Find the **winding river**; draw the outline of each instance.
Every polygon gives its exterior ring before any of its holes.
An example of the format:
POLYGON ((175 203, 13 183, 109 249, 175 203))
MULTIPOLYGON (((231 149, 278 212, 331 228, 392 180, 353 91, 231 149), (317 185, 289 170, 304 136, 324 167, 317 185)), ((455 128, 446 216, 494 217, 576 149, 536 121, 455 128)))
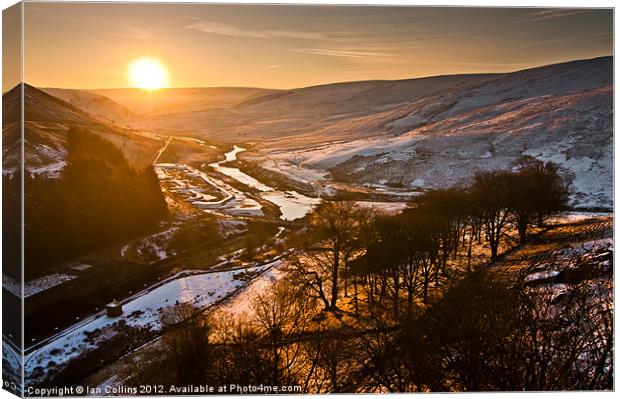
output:
POLYGON ((219 162, 210 164, 215 170, 261 192, 260 197, 278 206, 281 212, 281 219, 290 221, 301 218, 310 212, 314 206, 320 203, 320 199, 308 197, 295 191, 280 191, 259 181, 253 177, 243 172, 237 168, 224 166, 224 164, 235 161, 238 153, 246 151, 246 149, 235 145, 231 151, 225 153, 225 159, 219 162))

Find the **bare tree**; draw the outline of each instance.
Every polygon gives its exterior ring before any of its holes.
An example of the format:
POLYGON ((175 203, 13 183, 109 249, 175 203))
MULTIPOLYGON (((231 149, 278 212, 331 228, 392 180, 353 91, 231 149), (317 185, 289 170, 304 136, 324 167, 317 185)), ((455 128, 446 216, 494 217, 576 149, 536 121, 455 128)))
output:
POLYGON ((351 370, 353 363, 351 342, 349 338, 341 338, 331 335, 328 329, 319 327, 313 334, 312 338, 306 343, 305 348, 308 358, 312 360, 310 370, 311 374, 308 375, 307 380, 312 384, 314 392, 342 392, 343 388, 347 387, 349 383, 349 379, 352 375, 351 370))
POLYGON ((517 163, 518 171, 508 174, 509 186, 509 209, 513 216, 519 233, 520 241, 526 242, 529 226, 536 220, 541 227, 545 217, 561 210, 567 206, 570 192, 570 181, 565 177, 561 176, 557 165, 551 162, 544 162, 529 156, 524 156, 517 163))
POLYGON ((162 341, 165 348, 167 360, 173 367, 173 371, 176 382, 189 384, 206 381, 212 359, 211 347, 209 341, 209 334, 210 330, 208 320, 205 316, 197 314, 197 309, 190 304, 182 303, 181 304, 163 309, 160 315, 160 321, 164 330, 168 330, 162 341))
POLYGON ((312 298, 320 300, 324 306, 324 310, 330 310, 329 287, 332 281, 333 265, 331 252, 323 248, 310 248, 295 255, 289 259, 291 279, 301 286, 306 287, 306 294, 312 298))
POLYGON ((299 340, 309 327, 316 305, 313 299, 307 295, 306 287, 294 287, 287 281, 280 281, 270 292, 259 295, 255 300, 253 307, 256 315, 255 324, 257 333, 266 339, 271 351, 272 376, 271 381, 275 386, 284 383, 291 383, 297 379, 294 367, 300 354, 301 348, 299 340))
POLYGON ((481 172, 475 175, 472 190, 473 195, 480 212, 480 215, 491 251, 491 260, 497 259, 501 237, 509 221, 509 213, 508 211, 510 199, 509 181, 507 172, 481 172))
POLYGON ((330 310, 337 310, 337 304, 339 293, 339 286, 341 262, 341 256, 351 238, 355 233, 356 222, 354 217, 355 209, 354 203, 346 201, 326 201, 316 207, 312 220, 313 229, 319 240, 323 240, 329 243, 329 248, 332 257, 331 262, 331 295, 329 307, 330 310))

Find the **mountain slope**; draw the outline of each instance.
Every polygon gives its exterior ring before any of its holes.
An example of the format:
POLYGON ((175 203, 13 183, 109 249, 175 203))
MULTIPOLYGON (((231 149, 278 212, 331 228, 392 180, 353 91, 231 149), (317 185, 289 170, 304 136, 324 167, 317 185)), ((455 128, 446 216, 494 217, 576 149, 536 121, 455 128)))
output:
POLYGON ((234 142, 259 141, 270 147, 304 145, 335 140, 344 140, 389 134, 399 134, 482 106, 545 95, 557 95, 597 88, 611 84, 613 73, 613 60, 610 56, 595 59, 570 62, 503 74, 456 75, 394 81, 367 81, 332 84, 270 93, 243 101, 237 105, 222 109, 190 110, 138 117, 129 123, 134 127, 176 134, 203 136, 234 142))
MULTIPOLYGON (((167 214, 167 208, 151 163, 156 152, 163 143, 159 140, 147 138, 105 123, 69 104, 29 85, 15 87, 3 96, 4 127, 3 134, 3 201, 8 209, 19 209, 21 179, 16 178, 20 148, 21 125, 18 121, 20 116, 20 92, 24 91, 24 135, 25 173, 23 185, 25 250, 26 278, 33 278, 48 272, 53 263, 152 229, 167 214)), ((20 234, 13 234, 18 222, 14 220, 12 226, 5 226, 10 233, 3 236, 3 241, 13 265, 19 254, 15 252, 20 234)), ((10 274, 15 278, 19 276, 19 270, 10 269, 10 274)))
POLYGON ((483 107, 395 137, 355 140, 292 152, 286 151, 271 153, 270 158, 286 169, 289 164, 301 165, 308 168, 329 171, 334 178, 345 182, 414 189, 439 188, 468 183, 477 171, 486 170, 509 169, 521 155, 531 155, 537 158, 558 163, 563 170, 574 177, 575 192, 573 198, 575 205, 594 207, 609 207, 613 202, 613 158, 612 113, 611 106, 613 95, 612 86, 559 96, 544 96, 483 107))
MULTIPOLYGON (((131 89, 99 91, 132 110, 134 116, 122 122, 135 128, 175 135, 213 138, 230 142, 255 142, 257 151, 254 158, 268 168, 302 179, 316 179, 325 176, 348 183, 398 187, 411 190, 467 183, 476 171, 511 167, 518 157, 525 154, 558 162, 566 173, 574 176, 576 190, 572 200, 576 206, 609 206, 612 202, 612 107, 613 57, 601 57, 540 67, 511 73, 444 76, 396 81, 373 81, 341 83, 290 90, 273 91, 257 89, 169 89, 150 93, 131 89)), ((73 107, 66 110, 60 125, 79 124, 84 115, 73 107)), ((48 131, 54 128, 49 123, 44 126, 48 131)), ((51 120, 53 115, 47 115, 43 120, 51 120)))
POLYGON ((612 57, 554 65, 490 77, 481 81, 465 84, 385 110, 374 112, 367 108, 367 115, 333 121, 312 132, 278 142, 263 143, 262 149, 254 158, 266 167, 302 179, 315 178, 329 172, 332 179, 349 183, 396 187, 410 190, 443 187, 468 183, 477 171, 510 168, 521 155, 531 155, 541 159, 557 162, 565 173, 573 176, 575 189, 572 199, 574 205, 585 207, 610 207, 613 203, 613 114, 612 57))
POLYGON ((34 278, 48 272, 55 261, 61 261, 154 229, 167 213, 167 207, 153 168, 149 167, 138 170, 132 167, 123 154, 113 143, 87 129, 71 127, 67 133, 66 142, 66 165, 53 177, 31 173, 25 177, 24 192, 25 242, 26 278, 34 278))
MULTIPOLYGON (((66 164, 66 141, 67 131, 71 128, 83 128, 92 133, 97 134, 116 145, 123 153, 133 167, 142 168, 150 164, 155 153, 162 145, 161 141, 134 134, 130 131, 108 123, 62 100, 24 83, 24 138, 25 168, 29 174, 56 177, 66 164)), ((20 115, 19 105, 21 88, 18 86, 3 95, 3 112, 4 118, 3 141, 3 173, 10 176, 17 166, 17 155, 19 151, 20 126, 18 122, 20 115)))
POLYGON ((134 116, 127 108, 117 103, 102 95, 92 92, 82 90, 50 88, 41 88, 41 90, 57 98, 61 99, 74 106, 96 117, 103 118, 108 121, 113 122, 121 122, 134 116))
POLYGON ((206 136, 229 141, 251 140, 272 141, 284 138, 297 139, 303 135, 313 135, 316 142, 324 137, 318 135, 320 129, 342 121, 388 111, 418 99, 423 98, 468 84, 483 81, 493 75, 461 75, 459 76, 445 76, 399 81, 371 81, 334 84, 282 91, 256 96, 237 105, 222 109, 188 110, 178 113, 171 112, 167 114, 147 115, 132 120, 130 124, 137 128, 173 132, 180 129, 186 134, 206 136))

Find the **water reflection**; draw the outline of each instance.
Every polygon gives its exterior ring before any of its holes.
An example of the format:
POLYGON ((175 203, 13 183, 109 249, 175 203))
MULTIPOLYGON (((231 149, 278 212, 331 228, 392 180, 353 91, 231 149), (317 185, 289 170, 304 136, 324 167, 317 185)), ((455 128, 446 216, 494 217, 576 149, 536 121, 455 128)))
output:
POLYGON ((209 165, 217 171, 261 192, 260 197, 278 206, 281 212, 281 219, 290 221, 301 218, 310 212, 314 206, 320 203, 320 199, 308 197, 295 191, 283 191, 277 190, 259 181, 253 177, 243 172, 237 168, 222 166, 223 164, 237 160, 237 154, 247 149, 235 145, 232 150, 225 154, 225 160, 215 163, 209 165))

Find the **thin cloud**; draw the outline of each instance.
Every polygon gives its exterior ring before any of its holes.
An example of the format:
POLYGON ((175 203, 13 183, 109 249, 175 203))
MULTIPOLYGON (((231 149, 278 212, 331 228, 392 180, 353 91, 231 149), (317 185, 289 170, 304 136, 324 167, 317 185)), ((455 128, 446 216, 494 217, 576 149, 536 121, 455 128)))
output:
POLYGON ((235 37, 256 38, 269 38, 267 35, 257 31, 245 30, 235 26, 223 23, 206 21, 199 20, 185 27, 187 29, 194 30, 206 33, 235 37))
POLYGON ((545 9, 528 14, 527 21, 541 21, 570 16, 582 14, 592 10, 572 9, 545 9))
POLYGON ((318 40, 322 39, 326 39, 328 37, 323 33, 315 32, 293 31, 268 31, 267 34, 272 37, 292 38, 297 39, 318 40))
POLYGON ((273 69, 281 67, 281 65, 279 64, 275 65, 273 65, 266 67, 269 69, 273 69))
POLYGON ((363 50, 335 49, 306 48, 301 49, 293 49, 292 51, 308 54, 314 55, 335 57, 352 58, 380 58, 391 57, 392 55, 387 53, 363 50))
POLYGON ((205 33, 215 34, 233 37, 256 38, 264 39, 273 38, 286 38, 312 40, 326 39, 326 34, 318 32, 296 31, 276 30, 270 31, 252 30, 244 29, 234 25, 211 21, 197 20, 184 28, 199 31, 205 33))

